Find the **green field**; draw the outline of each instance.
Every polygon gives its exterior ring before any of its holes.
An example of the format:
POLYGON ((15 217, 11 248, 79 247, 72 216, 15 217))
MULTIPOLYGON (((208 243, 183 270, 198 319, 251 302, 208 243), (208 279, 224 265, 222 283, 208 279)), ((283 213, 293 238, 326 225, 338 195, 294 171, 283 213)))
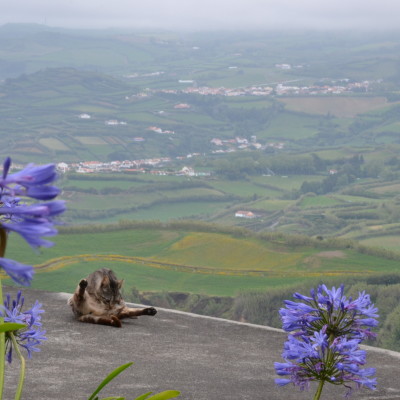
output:
POLYGON ((364 240, 375 240, 378 247, 386 244, 380 237, 397 235, 391 224, 400 222, 399 97, 400 85, 396 67, 400 58, 393 50, 400 42, 398 35, 372 37, 341 33, 332 36, 321 33, 316 39, 305 32, 294 34, 239 33, 187 34, 184 39, 174 33, 126 32, 121 36, 99 31, 94 36, 77 31, 72 44, 70 35, 57 29, 58 45, 55 51, 53 34, 42 27, 24 26, 17 36, 29 39, 30 46, 19 47, 18 40, 7 25, 0 30, 0 37, 10 47, 2 47, 0 106, 0 151, 3 157, 11 155, 15 163, 65 162, 135 160, 146 158, 168 157, 170 162, 161 166, 144 166, 146 173, 97 174, 88 178, 68 173, 58 181, 68 208, 63 220, 72 226, 116 222, 120 220, 158 220, 163 222, 192 219, 245 227, 257 232, 277 231, 318 237, 342 237, 364 240), (278 84, 302 87, 343 85, 368 80, 368 88, 327 95, 313 94, 279 93, 278 84), (266 86, 273 89, 267 97, 247 94, 237 96, 187 93, 187 89, 218 88, 239 89, 266 86), (206 177, 175 176, 185 165, 212 174, 206 177), (250 220, 234 217, 237 210, 253 212, 256 217, 250 220), (284 60, 299 67, 283 70, 276 66, 284 60), (104 123, 111 119, 126 121, 126 125, 110 126, 104 123), (176 133, 160 134, 149 130, 150 125, 176 133), (152 170, 159 168, 172 176, 154 176, 152 170), (316 51, 314 45, 320 46, 319 40, 323 40, 325 52, 316 51), (186 103, 190 108, 180 110, 173 108, 180 103, 186 103), (90 113, 90 119, 79 118, 80 113, 90 113), (179 83, 184 78, 194 83, 179 83))
POLYGON ((301 201, 300 205, 302 208, 315 207, 329 207, 333 205, 342 204, 339 200, 332 196, 314 196, 312 197, 306 197, 301 201))
MULTIPOLYGON (((5 67, 0 70, 0 77, 5 80, 1 90, 0 107, 3 128, 0 132, 0 147, 21 162, 56 161, 75 162, 89 160, 105 161, 140 158, 145 154, 149 156, 183 156, 195 152, 209 155, 214 148, 209 141, 213 138, 229 139, 256 136, 261 146, 276 141, 282 142, 289 151, 313 150, 317 154, 328 151, 341 153, 344 146, 375 148, 376 144, 392 146, 398 143, 397 82, 395 73, 396 57, 387 46, 380 54, 378 42, 384 38, 365 37, 360 45, 360 38, 346 35, 347 50, 345 60, 341 51, 340 38, 324 37, 326 48, 331 50, 323 55, 309 47, 304 51, 303 44, 314 40, 305 32, 296 36, 266 35, 261 33, 227 36, 222 33, 216 35, 217 41, 207 35, 188 35, 183 46, 175 34, 166 47, 155 40, 161 34, 125 33, 121 37, 104 32, 95 37, 79 32, 72 47, 70 37, 64 32, 58 32, 59 44, 56 52, 51 34, 38 28, 26 28, 24 34, 31 44, 29 49, 9 46, 15 50, 1 49, 5 67), (179 79, 193 79, 195 87, 223 87, 233 89, 262 85, 274 88, 279 83, 289 81, 297 85, 332 84, 338 74, 359 81, 369 78, 375 84, 367 91, 325 96, 272 95, 266 96, 201 96, 179 92, 193 84, 181 85, 179 79), (308 59, 307 66, 284 71, 274 66, 289 55, 293 60, 308 59), (150 133, 147 128, 156 125, 175 132, 172 138, 150 133), (110 119, 126 121, 126 126, 107 126, 104 122, 110 119), (131 142, 134 136, 146 136, 146 141, 139 146, 131 142), (190 109, 177 111, 173 106, 182 102, 189 103, 190 109), (92 118, 84 121, 77 117, 79 113, 90 113, 92 118), (106 139, 111 136, 118 136, 118 143, 113 144, 106 139), (192 48, 200 42, 202 51, 194 52, 192 48), (28 147, 24 144, 28 136, 33 141, 28 147), (386 84, 380 85, 373 79, 382 79, 386 84), (177 91, 173 93, 160 93, 164 89, 177 91), (325 150, 333 145, 337 149, 325 150), (161 74, 151 76, 152 71, 161 74)), ((5 41, 15 42, 4 27, 5 41)), ((390 38, 395 44, 399 38, 390 38)))
MULTIPOLYGON (((380 179, 364 178, 356 180, 342 189, 322 194, 300 192, 305 182, 320 185, 327 179, 326 175, 305 175, 297 174, 269 176, 265 174, 248 176, 244 179, 234 180, 218 176, 189 178, 184 176, 158 176, 147 174, 131 175, 121 174, 98 174, 87 176, 81 176, 74 174, 63 176, 60 182, 68 208, 63 218, 68 224, 84 224, 117 222, 121 220, 158 220, 164 222, 180 219, 194 219, 230 225, 240 225, 256 231, 268 231, 272 229, 288 233, 315 236, 321 235, 329 237, 338 236, 364 240, 366 234, 369 240, 384 235, 393 234, 391 224, 398 222, 400 217, 397 197, 400 192, 399 180, 393 179, 386 181, 380 179), (257 219, 234 218, 237 210, 252 211, 257 215, 257 219), (380 227, 373 230, 369 229, 370 224, 380 227)), ((375 151, 371 163, 377 163, 378 155, 388 157, 375 151)), ((377 241, 377 246, 381 246, 381 242, 377 241)))
POLYGON ((176 291, 223 296, 233 296, 243 291, 262 290, 272 287, 281 287, 313 279, 327 277, 364 277, 382 274, 399 272, 398 261, 374 255, 363 254, 354 249, 329 245, 318 248, 302 245, 293 246, 279 236, 263 239, 254 234, 243 239, 226 233, 212 233, 174 229, 160 229, 154 224, 152 229, 122 229, 110 226, 108 231, 101 232, 102 228, 89 233, 79 233, 61 234, 55 237, 55 246, 36 255, 20 238, 14 237, 9 242, 7 256, 22 262, 35 264, 37 271, 32 287, 46 290, 71 292, 79 280, 90 272, 101 267, 113 268, 125 282, 125 290, 135 287, 141 291, 176 291))
POLYGON ((361 240, 360 242, 368 246, 383 247, 383 248, 395 251, 400 251, 400 239, 399 235, 383 235, 385 236, 376 237, 368 239, 361 240))
POLYGON ((286 104, 288 109, 309 114, 320 114, 325 115, 329 113, 337 117, 353 117, 359 114, 367 113, 372 110, 381 109, 388 106, 387 101, 385 97, 370 97, 366 98, 360 97, 303 97, 301 98, 294 98, 281 100, 286 104))

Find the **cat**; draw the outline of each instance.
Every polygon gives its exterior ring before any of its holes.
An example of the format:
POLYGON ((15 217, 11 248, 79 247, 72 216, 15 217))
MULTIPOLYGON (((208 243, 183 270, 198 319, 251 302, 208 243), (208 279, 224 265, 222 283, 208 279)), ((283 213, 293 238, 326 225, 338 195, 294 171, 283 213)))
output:
POLYGON ((158 312, 154 307, 142 308, 131 308, 127 307, 122 297, 120 290, 124 280, 118 280, 112 269, 102 268, 90 274, 87 278, 80 281, 73 295, 68 301, 76 318, 82 322, 107 325, 121 328, 121 319, 126 318, 137 318, 137 316, 146 315, 153 316, 158 312))

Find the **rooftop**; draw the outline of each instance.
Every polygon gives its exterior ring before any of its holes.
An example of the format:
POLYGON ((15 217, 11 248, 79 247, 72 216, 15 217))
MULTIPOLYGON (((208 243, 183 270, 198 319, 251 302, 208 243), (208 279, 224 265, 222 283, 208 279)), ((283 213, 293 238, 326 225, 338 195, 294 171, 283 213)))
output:
MULTIPOLYGON (((282 361, 280 354, 286 337, 285 333, 277 329, 158 308, 158 314, 153 317, 144 316, 124 322, 121 329, 100 325, 86 324, 75 321, 67 303, 68 294, 46 292, 23 289, 27 307, 38 298, 46 311, 42 318, 48 339, 42 347, 41 352, 34 354, 32 359, 27 360, 27 374, 23 399, 28 400, 74 400, 86 400, 106 375, 122 364, 133 361, 134 365, 126 370, 101 392, 101 398, 113 395, 125 396, 129 400, 149 391, 156 393, 170 389, 182 391, 178 399, 187 400, 282 400, 299 400, 312 398, 316 387, 309 392, 302 392, 292 387, 277 387, 274 382, 275 375, 273 361, 282 361)), ((400 353, 370 348, 367 357, 369 365, 377 368, 378 389, 374 393, 365 388, 353 394, 352 399, 400 399, 400 381, 398 377, 400 353)), ((12 389, 16 387, 18 368, 12 365, 7 369, 5 399, 13 399, 12 389)), ((321 397, 325 400, 342 398, 344 389, 327 384, 321 397)), ((16 289, 5 287, 4 292, 16 293, 16 289)), ((16 358, 12 363, 19 364, 16 358)))

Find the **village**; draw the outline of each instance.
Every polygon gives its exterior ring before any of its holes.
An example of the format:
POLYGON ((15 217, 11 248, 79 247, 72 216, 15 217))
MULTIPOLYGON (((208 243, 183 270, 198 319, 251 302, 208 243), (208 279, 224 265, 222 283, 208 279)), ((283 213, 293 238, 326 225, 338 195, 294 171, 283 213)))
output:
MULTIPOLYGON (((299 81, 299 79, 270 83, 255 84, 247 87, 231 88, 219 87, 199 86, 195 79, 179 79, 177 83, 181 84, 191 85, 182 89, 151 89, 147 88, 143 91, 132 96, 127 96, 126 99, 137 97, 148 97, 151 93, 186 94, 191 94, 232 97, 237 96, 265 96, 276 95, 280 96, 289 95, 314 95, 341 94, 359 92, 368 92, 370 85, 376 82, 366 80, 359 82, 345 78, 336 80, 328 79, 312 85, 304 85, 300 86, 287 84, 299 81)), ((286 71, 306 68, 304 64, 294 65, 286 63, 275 64, 275 69, 286 71)), ((144 74, 135 73, 124 76, 129 79, 143 77, 157 77, 165 74, 165 71, 158 71, 144 74)), ((240 70, 239 66, 228 66, 228 70, 240 70)))
POLYGON ((179 80, 179 84, 190 84, 191 86, 181 89, 147 89, 131 97, 146 97, 154 93, 182 94, 194 94, 203 95, 232 97, 241 96, 265 96, 276 95, 280 96, 289 95, 327 95, 332 94, 337 95, 358 92, 368 92, 370 85, 374 82, 367 81, 357 82, 353 82, 348 79, 343 79, 339 81, 330 81, 323 83, 305 86, 288 85, 296 80, 275 84, 273 88, 270 84, 260 84, 247 87, 232 88, 218 87, 212 87, 204 86, 198 87, 196 81, 192 80, 179 80))
MULTIPOLYGON (((178 170, 172 170, 172 167, 164 168, 173 161, 170 157, 166 157, 148 159, 116 161, 105 162, 97 161, 84 161, 73 163, 60 162, 56 164, 57 172, 64 173, 72 172, 80 174, 103 173, 119 173, 124 172, 129 173, 148 174, 166 176, 166 175, 183 176, 209 176, 212 174, 208 172, 195 172, 193 168, 185 166, 178 170)), ((186 157, 176 157, 179 160, 201 155, 198 153, 194 154, 191 154, 186 157)))
MULTIPOLYGON (((117 160, 107 162, 97 161, 84 161, 72 163, 60 162, 57 165, 57 170, 62 173, 73 172, 82 174, 119 172, 142 173, 147 173, 155 175, 196 176, 207 176, 211 173, 203 172, 195 172, 192 168, 184 166, 183 168, 177 171, 171 171, 170 164, 174 161, 180 162, 201 156, 205 156, 207 154, 194 152, 183 156, 177 156, 173 159, 169 157, 161 157, 133 160, 125 160, 121 161, 117 160)), ((270 148, 278 150, 282 150, 285 144, 282 142, 272 142, 264 144, 257 143, 257 136, 251 135, 250 140, 240 137, 236 137, 233 139, 226 139, 214 138, 209 141, 216 149, 211 150, 210 154, 218 154, 229 153, 246 149, 251 150, 263 150, 270 148)), ((160 128, 153 126, 147 129, 159 133, 174 133, 170 131, 164 131, 160 128)), ((146 141, 141 137, 135 137, 132 141, 146 141)))

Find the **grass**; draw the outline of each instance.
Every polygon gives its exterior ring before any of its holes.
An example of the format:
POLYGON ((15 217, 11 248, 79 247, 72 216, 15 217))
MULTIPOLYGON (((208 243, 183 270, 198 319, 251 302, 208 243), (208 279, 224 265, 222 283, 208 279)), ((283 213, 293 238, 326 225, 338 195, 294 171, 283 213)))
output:
POLYGON ((400 191, 400 182, 398 183, 388 184, 383 186, 379 186, 374 188, 369 189, 373 192, 380 194, 398 194, 400 191))
MULTIPOLYGON (((283 286, 303 281, 300 277, 292 278, 248 276, 208 275, 189 272, 177 272, 152 269, 142 265, 129 264, 118 262, 96 262, 79 263, 68 266, 60 270, 49 272, 37 272, 31 288, 43 290, 70 293, 74 291, 79 281, 95 270, 103 267, 112 268, 119 277, 124 279, 124 287, 127 292, 133 287, 143 291, 157 291, 161 292, 176 291, 205 294, 206 295, 233 296, 243 291, 254 290, 263 290, 277 286, 283 286)), ((4 284, 8 285, 12 284, 9 279, 3 279, 4 284)))
POLYGON ((400 251, 400 239, 398 235, 383 235, 385 236, 380 236, 366 239, 360 240, 361 243, 368 246, 380 247, 391 250, 396 251, 400 251))
POLYGON ((93 136, 80 136, 82 137, 77 136, 76 139, 80 141, 82 144, 89 145, 107 145, 108 143, 101 138, 100 138, 93 136))
POLYGON ((245 238, 236 238, 230 235, 221 233, 208 233, 173 230, 163 230, 155 229, 136 229, 76 234, 61 234, 55 238, 56 245, 36 255, 20 238, 12 236, 9 242, 7 257, 16 259, 20 262, 47 265, 44 269, 38 269, 32 287, 46 290, 71 292, 80 280, 94 270, 103 267, 113 268, 119 277, 124 278, 127 291, 133 286, 142 291, 180 291, 213 295, 230 296, 249 290, 264 290, 274 287, 280 287, 318 277, 333 276, 340 277, 399 272, 398 261, 358 253, 354 250, 334 249, 325 250, 306 247, 289 247, 283 242, 270 242, 251 237, 245 238))
POLYGON ((290 200, 289 200, 288 200, 266 199, 268 200, 262 200, 252 203, 252 207, 256 208, 257 209, 271 212, 273 211, 284 210, 285 208, 290 206, 294 204, 294 201, 290 200))
POLYGON ((210 196, 223 198, 223 194, 217 190, 205 188, 192 188, 190 189, 162 190, 158 191, 156 189, 143 192, 139 191, 132 193, 113 193, 106 195, 94 195, 83 193, 77 193, 74 198, 70 208, 81 210, 98 210, 117 209, 128 208, 139 205, 149 207, 156 201, 165 201, 166 204, 171 201, 176 201, 180 203, 187 202, 190 207, 191 202, 208 202, 210 196))
POLYGON ((224 202, 196 201, 183 203, 171 203, 159 204, 148 208, 144 208, 134 212, 116 216, 116 217, 104 219, 104 222, 116 222, 122 218, 126 219, 147 220, 156 220, 164 222, 176 219, 198 218, 202 217, 207 220, 208 218, 217 213, 222 211, 229 203, 224 202))
POLYGON ((257 136, 264 139, 273 139, 282 141, 287 140, 298 140, 315 136, 318 132, 318 119, 310 115, 298 115, 286 112, 278 114, 278 116, 272 120, 267 129, 263 131, 257 132, 257 136))
POLYGON ((238 239, 224 235, 208 233, 189 233, 161 253, 157 255, 157 259, 161 261, 196 266, 205 266, 210 268, 249 271, 253 270, 268 271, 272 271, 282 268, 282 266, 295 266, 304 255, 293 251, 284 252, 286 251, 277 252, 269 247, 265 242, 238 239))
POLYGON ((260 186, 258 186, 251 182, 245 181, 239 181, 217 180, 213 180, 208 183, 217 189, 230 194, 241 196, 250 196, 254 194, 261 195, 266 195, 266 189, 260 186))
POLYGON ((252 108, 262 108, 260 109, 271 107, 272 103, 271 99, 267 97, 261 100, 257 98, 255 98, 251 96, 245 96, 237 98, 233 97, 234 98, 228 98, 227 101, 228 102, 230 107, 237 108, 251 109, 252 108))
POLYGON ((39 140, 39 143, 51 150, 70 150, 64 143, 59 140, 55 138, 45 138, 39 140))
POLYGON ((349 97, 340 97, 336 96, 330 97, 299 97, 282 99, 288 109, 299 112, 302 112, 310 114, 318 114, 325 115, 329 113, 337 117, 351 117, 387 106, 387 101, 385 97, 359 97, 355 96, 349 97))
POLYGON ((338 200, 343 202, 346 203, 358 203, 362 202, 363 203, 380 204, 383 200, 378 199, 361 196, 355 196, 338 194, 334 193, 336 194, 331 195, 338 200))
POLYGON ((138 188, 142 187, 151 183, 151 181, 141 181, 131 180, 133 181, 125 180, 120 180, 116 177, 115 179, 109 180, 89 180, 70 179, 66 179, 62 181, 62 187, 67 187, 72 186, 83 189, 88 189, 92 188, 98 190, 109 188, 117 188, 122 190, 126 190, 132 188, 138 188))
POLYGON ((304 181, 314 182, 315 181, 320 181, 324 179, 324 177, 319 175, 300 175, 282 176, 276 175, 274 176, 263 176, 253 177, 252 180, 253 181, 260 184, 266 184, 270 186, 273 186, 286 191, 296 190, 299 189, 304 181))
POLYGON ((306 197, 301 201, 300 206, 300 207, 304 208, 315 207, 329 207, 333 205, 342 204, 339 200, 333 197, 329 196, 314 196, 312 197, 306 197))

